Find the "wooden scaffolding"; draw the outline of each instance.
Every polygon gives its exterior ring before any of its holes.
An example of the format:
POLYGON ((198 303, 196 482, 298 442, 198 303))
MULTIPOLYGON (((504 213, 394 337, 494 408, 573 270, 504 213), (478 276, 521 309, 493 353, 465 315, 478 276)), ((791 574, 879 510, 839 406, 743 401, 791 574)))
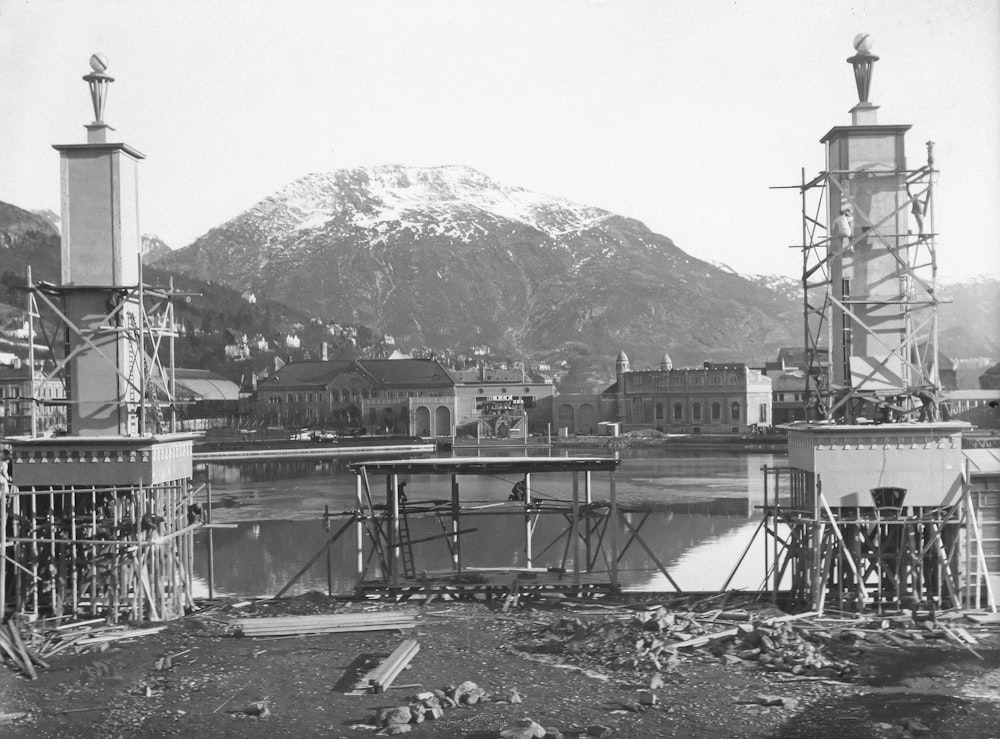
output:
POLYGON ((5 555, 0 561, 0 604, 27 618, 90 615, 106 617, 110 622, 169 620, 183 615, 193 604, 192 592, 194 545, 192 532, 201 526, 201 512, 187 478, 146 486, 34 486, 14 488, 5 493, 6 504, 0 512, 0 544, 5 555))
POLYGON ((613 473, 621 460, 601 457, 460 457, 451 458, 363 461, 350 466, 356 477, 356 510, 341 515, 327 514, 327 520, 347 519, 277 595, 285 594, 306 571, 330 550, 330 546, 353 529, 356 545, 356 592, 361 595, 385 595, 402 598, 417 594, 441 594, 456 597, 470 593, 506 595, 524 590, 565 592, 581 595, 619 590, 622 559, 633 546, 642 549, 675 590, 681 591, 671 574, 642 536, 642 528, 653 511, 619 505, 613 473), (483 521, 498 516, 522 519, 524 565, 469 566, 468 557, 477 528, 468 526, 471 516, 483 521), (524 480, 524 498, 501 502, 472 501, 462 497, 461 479, 468 476, 486 476, 509 480, 524 480), (397 492, 405 478, 415 475, 440 476, 451 496, 432 501, 405 502, 397 492), (421 567, 415 545, 443 540, 452 565, 444 571, 421 567), (538 496, 536 482, 541 475, 570 473, 567 494, 559 499, 538 496), (414 539, 410 534, 411 517, 436 517, 442 532, 414 539), (608 499, 596 500, 593 494, 592 475, 608 474, 608 499), (543 517, 562 522, 542 540, 538 527, 543 517), (559 565, 541 567, 535 565, 551 552, 557 552, 559 565))
POLYGON ((764 467, 766 494, 762 527, 768 539, 765 584, 777 602, 779 592, 787 593, 788 604, 821 612, 830 608, 848 612, 895 610, 906 608, 997 608, 989 577, 980 522, 968 483, 957 501, 948 506, 905 506, 905 491, 899 488, 873 488, 868 506, 831 507, 823 492, 822 478, 816 477, 814 487, 808 472, 800 469, 764 467))

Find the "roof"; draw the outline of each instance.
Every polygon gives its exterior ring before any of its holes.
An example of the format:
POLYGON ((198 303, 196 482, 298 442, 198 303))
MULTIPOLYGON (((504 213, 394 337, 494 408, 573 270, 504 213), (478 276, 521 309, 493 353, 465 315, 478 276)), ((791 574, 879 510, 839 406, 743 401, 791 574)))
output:
POLYGON ((306 386, 327 386, 333 379, 351 368, 352 362, 340 360, 327 362, 319 361, 312 361, 296 362, 284 365, 261 384, 262 389, 271 389, 306 386))
POLYGON ((394 460, 368 460, 347 465, 356 474, 360 474, 363 468, 366 473, 405 474, 444 474, 467 475, 526 474, 572 471, 613 471, 620 463, 620 459, 609 457, 467 457, 453 458, 429 458, 394 460))
POLYGON ((29 372, 26 364, 22 364, 18 369, 8 365, 0 365, 0 381, 18 381, 27 382, 29 378, 29 372))
POLYGON ((969 471, 972 476, 983 475, 1000 475, 1000 449, 982 448, 984 449, 964 449, 963 453, 969 462, 969 471))
POLYGON ((199 400, 221 400, 226 401, 239 399, 239 385, 208 370, 178 369, 174 373, 175 382, 177 387, 177 395, 182 398, 187 397, 199 400))
POLYGON ((800 371, 786 371, 775 377, 772 378, 773 384, 774 391, 804 391, 806 386, 806 377, 804 372, 800 371))
POLYGON ((373 360, 343 361, 316 361, 296 362, 285 365, 261 385, 262 389, 281 389, 306 386, 325 387, 345 373, 358 373, 377 384, 391 386, 438 386, 451 387, 456 383, 446 369, 435 360, 425 359, 377 359, 373 360))
POLYGON ((375 360, 359 360, 358 364, 379 382, 388 385, 426 385, 454 386, 454 381, 446 369, 435 360, 427 359, 377 359, 375 360))
POLYGON ((946 390, 944 393, 944 400, 995 400, 1000 399, 1000 389, 967 389, 965 390, 946 390))

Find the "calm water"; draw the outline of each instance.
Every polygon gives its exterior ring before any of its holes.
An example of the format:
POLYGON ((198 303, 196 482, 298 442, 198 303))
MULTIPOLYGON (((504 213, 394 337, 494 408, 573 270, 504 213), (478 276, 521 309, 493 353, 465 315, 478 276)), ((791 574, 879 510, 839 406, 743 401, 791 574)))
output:
MULTIPOLYGON (((640 529, 641 536, 683 590, 719 589, 758 528, 764 493, 762 466, 784 463, 779 455, 625 450, 615 478, 620 505, 654 510, 640 529)), ((353 460, 333 461, 209 465, 195 476, 212 481, 214 522, 238 524, 236 529, 214 529, 215 595, 269 595, 278 592, 347 519, 334 517, 328 533, 321 518, 326 505, 335 514, 355 507, 355 477, 345 466, 353 460)), ((463 539, 463 563, 467 566, 524 566, 524 518, 520 516, 463 515, 461 528, 477 528, 463 539)), ((621 566, 623 586, 631 589, 668 590, 671 585, 636 541, 626 549, 621 566)), ((566 538, 539 554, 568 525, 561 515, 542 515, 534 536, 534 567, 562 565, 566 538)), ((506 501, 514 479, 463 476, 460 480, 463 505, 489 505, 506 501)), ((332 579, 335 592, 350 593, 355 581, 356 546, 353 529, 332 545, 332 579)), ((407 495, 411 503, 449 498, 447 478, 434 476, 408 477, 407 495)), ((759 588, 764 576, 763 536, 759 537, 730 587, 759 588)), ((413 545, 417 570, 449 569, 451 560, 443 539, 413 545)), ((569 475, 535 475, 532 480, 533 493, 544 499, 568 499, 571 489, 569 475)), ((322 556, 290 593, 328 589, 327 560, 322 556)), ((207 593, 207 532, 197 538, 196 576, 199 596, 207 593)), ((441 522, 434 516, 410 516, 411 539, 442 533, 441 522)), ((593 474, 593 500, 608 499, 607 474, 593 474)), ((644 513, 623 513, 634 526, 643 521, 644 513)), ((618 540, 624 543, 628 535, 622 530, 618 540)))

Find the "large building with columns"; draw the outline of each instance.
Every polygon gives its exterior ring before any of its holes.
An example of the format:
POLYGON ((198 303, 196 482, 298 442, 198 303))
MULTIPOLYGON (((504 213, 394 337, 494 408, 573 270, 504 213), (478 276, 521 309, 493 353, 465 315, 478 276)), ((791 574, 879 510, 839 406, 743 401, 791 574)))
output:
POLYGON ((559 396, 555 398, 556 428, 578 434, 597 433, 602 422, 619 423, 621 431, 651 429, 666 433, 742 433, 772 425, 772 381, 759 370, 753 369, 742 363, 723 363, 705 362, 701 367, 675 368, 666 354, 657 369, 633 370, 628 356, 622 350, 616 361, 616 382, 599 395, 559 396))

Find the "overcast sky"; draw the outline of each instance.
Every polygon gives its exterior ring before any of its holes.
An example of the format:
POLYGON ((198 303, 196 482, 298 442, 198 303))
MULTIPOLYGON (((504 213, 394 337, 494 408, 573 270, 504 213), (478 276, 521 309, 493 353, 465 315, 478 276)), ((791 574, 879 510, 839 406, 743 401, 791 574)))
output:
POLYGON ((802 258, 787 246, 801 240, 798 193, 769 186, 796 184, 825 166, 821 138, 833 125, 848 125, 856 94, 848 58, 856 32, 869 32, 878 56, 871 98, 883 123, 912 123, 906 146, 911 167, 925 163, 925 141, 933 138, 940 177, 936 212, 940 276, 947 280, 983 274, 1000 275, 1000 3, 995 0, 737 0, 508 1, 440 0, 130 2, 0 0, 0 200, 30 209, 59 209, 57 143, 82 143, 93 115, 83 76, 91 52, 104 52, 114 77, 105 117, 122 140, 148 155, 140 170, 142 229, 179 248, 304 174, 359 165, 471 165, 501 182, 634 216, 696 257, 723 262, 742 272, 777 272, 797 276, 802 258))

